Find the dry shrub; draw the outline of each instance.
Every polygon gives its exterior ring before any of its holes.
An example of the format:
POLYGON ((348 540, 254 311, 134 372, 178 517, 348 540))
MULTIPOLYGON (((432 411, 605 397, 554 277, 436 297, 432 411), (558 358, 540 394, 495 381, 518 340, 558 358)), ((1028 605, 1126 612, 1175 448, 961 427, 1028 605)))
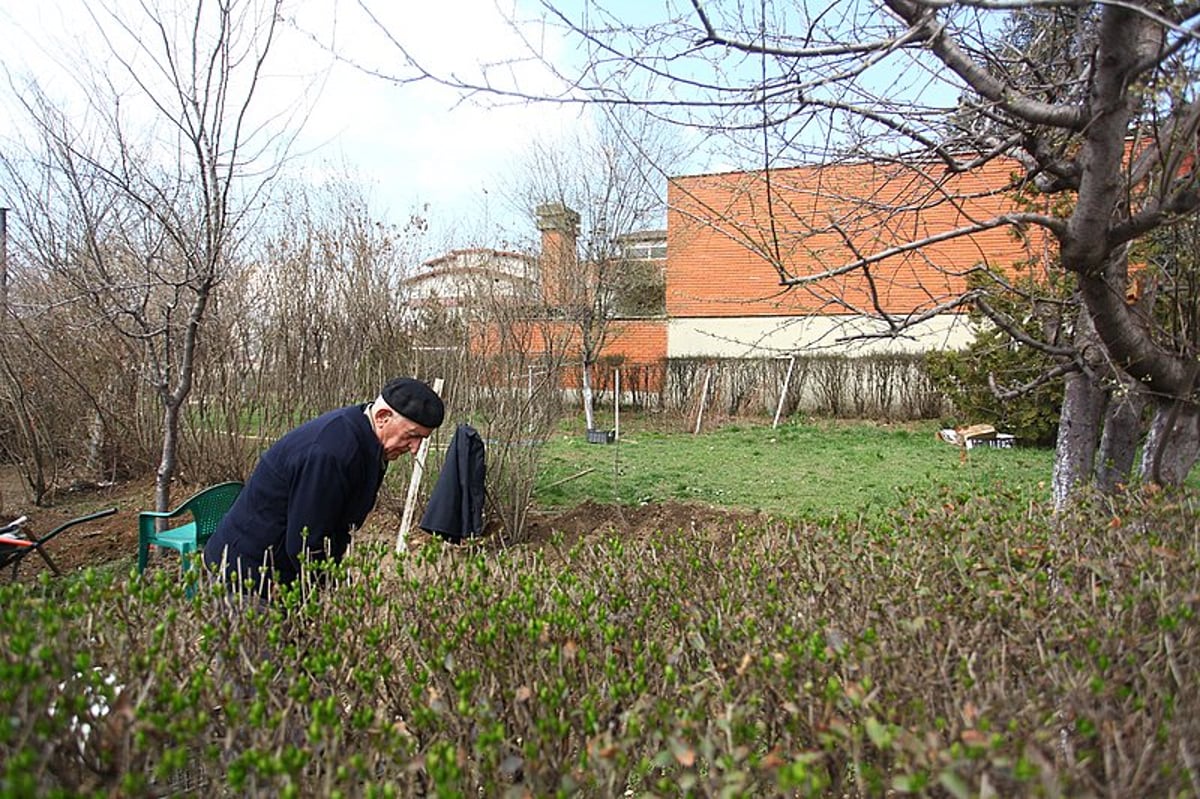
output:
POLYGON ((945 396, 932 384, 921 356, 902 354, 866 356, 811 355, 788 359, 672 359, 666 363, 661 409, 695 420, 702 390, 707 383, 706 408, 711 408, 724 418, 741 415, 774 416, 777 412, 785 418, 798 412, 838 418, 866 418, 904 420, 935 418, 946 410, 945 396))

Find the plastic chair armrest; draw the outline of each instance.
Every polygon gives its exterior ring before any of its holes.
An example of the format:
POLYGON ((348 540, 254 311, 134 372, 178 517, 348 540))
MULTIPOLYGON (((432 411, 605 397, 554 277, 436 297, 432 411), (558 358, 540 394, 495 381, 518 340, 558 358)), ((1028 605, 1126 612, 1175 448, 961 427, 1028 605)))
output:
POLYGON ((139 511, 139 517, 164 518, 171 518, 179 515, 187 510, 187 506, 183 506, 174 510, 165 512, 147 511, 139 511))
POLYGON ((181 516, 190 511, 190 507, 186 504, 173 510, 164 512, 150 511, 140 511, 138 515, 139 529, 146 529, 154 532, 154 520, 169 520, 181 516))

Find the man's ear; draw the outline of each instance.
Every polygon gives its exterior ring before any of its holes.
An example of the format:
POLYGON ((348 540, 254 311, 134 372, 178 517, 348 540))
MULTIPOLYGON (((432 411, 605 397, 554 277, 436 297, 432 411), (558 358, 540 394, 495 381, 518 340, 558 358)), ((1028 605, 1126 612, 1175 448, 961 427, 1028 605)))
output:
POLYGON ((389 407, 384 406, 374 408, 373 421, 381 424, 385 422, 392 416, 393 412, 389 407))

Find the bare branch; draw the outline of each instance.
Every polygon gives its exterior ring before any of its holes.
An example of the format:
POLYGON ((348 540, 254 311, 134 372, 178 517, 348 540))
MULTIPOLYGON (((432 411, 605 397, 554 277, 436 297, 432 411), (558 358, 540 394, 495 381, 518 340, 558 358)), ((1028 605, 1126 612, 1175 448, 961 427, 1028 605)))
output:
POLYGON ((978 66, 960 48, 943 25, 938 23, 930 8, 916 0, 885 0, 888 6, 915 30, 920 32, 923 40, 927 42, 935 55, 979 94, 995 103, 1013 116, 1031 123, 1056 127, 1074 131, 1082 130, 1086 122, 1085 114, 1078 108, 1043 103, 1017 94, 1011 85, 997 78, 978 66))
POLYGON ((1002 313, 989 303, 984 294, 980 292, 974 296, 974 305, 1010 338, 1017 342, 1050 356, 1062 358, 1073 358, 1075 354, 1075 348, 1052 345, 1030 335, 1008 315, 1002 313))
MULTIPOLYGON (((836 268, 802 276, 794 276, 780 282, 786 285, 796 286, 826 280, 902 254, 918 251, 932 244, 969 236, 988 230, 1005 226, 1020 226, 1030 224, 1040 225, 1055 233, 1059 232, 1062 227, 1061 220, 1041 214, 1027 213, 1014 213, 1000 216, 974 224, 950 230, 899 245, 887 248, 850 262, 836 268)), ((848 234, 834 226, 844 237, 848 234)))
POLYGON ((1056 381, 1066 375, 1078 372, 1082 369, 1079 364, 1073 360, 1058 364, 1048 369, 1030 381, 1015 387, 1003 388, 999 386, 992 374, 988 376, 989 386, 997 398, 1003 401, 1010 401, 1028 394, 1041 387, 1056 381))

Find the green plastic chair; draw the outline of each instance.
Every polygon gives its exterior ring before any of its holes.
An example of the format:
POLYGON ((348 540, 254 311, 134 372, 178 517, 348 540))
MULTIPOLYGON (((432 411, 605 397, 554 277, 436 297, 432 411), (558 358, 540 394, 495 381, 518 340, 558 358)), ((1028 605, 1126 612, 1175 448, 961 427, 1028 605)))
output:
POLYGON ((236 499, 243 487, 243 482, 232 481, 208 487, 196 493, 175 509, 168 512, 143 511, 139 513, 138 574, 143 573, 148 563, 150 545, 176 550, 180 553, 184 571, 188 568, 191 554, 200 550, 215 531, 220 520, 236 499), (174 521, 188 517, 190 521, 158 531, 158 520, 174 521))

